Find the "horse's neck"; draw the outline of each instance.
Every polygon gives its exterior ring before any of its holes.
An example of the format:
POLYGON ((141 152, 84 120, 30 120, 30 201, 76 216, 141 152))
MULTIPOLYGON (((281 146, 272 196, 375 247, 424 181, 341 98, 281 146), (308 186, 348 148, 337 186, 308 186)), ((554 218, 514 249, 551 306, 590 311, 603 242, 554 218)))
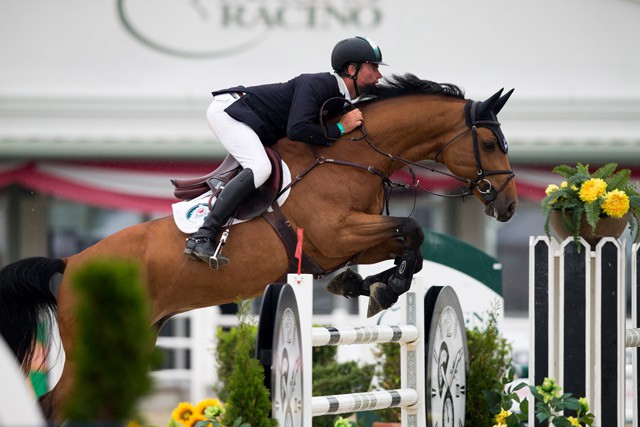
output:
POLYGON ((284 139, 278 142, 275 148, 292 170, 292 174, 297 174, 316 162, 316 156, 353 162, 366 167, 370 166, 388 175, 405 166, 405 164, 391 159, 388 154, 412 161, 434 160, 436 153, 457 134, 467 129, 464 119, 464 101, 459 99, 423 95, 392 99, 368 105, 364 110, 366 138, 358 138, 363 135, 357 131, 353 134, 356 140, 342 140, 329 147, 309 145, 284 139), (375 149, 369 148, 368 144, 373 145, 375 149))
MULTIPOLYGON (((371 105, 365 118, 369 137, 373 144, 380 150, 411 161, 434 160, 436 154, 447 142, 466 129, 466 124, 464 118, 464 100, 432 96, 412 96, 382 102, 371 105)), ((391 165, 393 169, 404 166, 395 163, 391 165)))

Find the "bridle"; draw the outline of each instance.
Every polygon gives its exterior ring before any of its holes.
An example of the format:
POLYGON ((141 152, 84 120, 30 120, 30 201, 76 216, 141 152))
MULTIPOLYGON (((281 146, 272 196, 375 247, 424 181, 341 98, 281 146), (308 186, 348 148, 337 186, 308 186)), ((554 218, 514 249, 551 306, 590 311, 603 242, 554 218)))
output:
MULTIPOLYGON (((384 152, 376 147, 372 142, 366 131, 364 122, 361 126, 362 136, 349 138, 355 141, 364 139, 371 149, 384 156, 407 165, 413 182, 403 187, 408 188, 418 188, 425 192, 442 197, 453 198, 463 198, 473 194, 473 190, 477 189, 485 204, 493 202, 498 195, 509 183, 515 176, 514 170, 486 170, 482 164, 480 153, 477 128, 482 127, 495 126, 499 127, 501 123, 496 120, 478 119, 477 114, 477 107, 481 102, 468 100, 468 127, 444 144, 436 153, 433 159, 436 163, 446 149, 468 132, 472 131, 473 150, 476 166, 476 175, 475 179, 464 178, 435 168, 384 152), (411 166, 448 176, 464 183, 461 193, 451 194, 442 194, 433 192, 421 186, 411 166), (504 182, 497 190, 486 177, 495 175, 509 175, 504 182)), ((349 101, 345 101, 350 104, 354 105, 349 101)))
MULTIPOLYGON (((363 122, 360 127, 362 136, 349 138, 352 142, 364 140, 371 149, 383 156, 406 165, 412 178, 412 184, 402 184, 392 183, 387 175, 375 167, 338 159, 326 158, 319 155, 313 146, 311 149, 317 160, 301 172, 285 187, 279 192, 278 197, 292 187, 316 166, 326 163, 355 167, 377 175, 381 178, 385 189, 385 204, 388 214, 388 203, 390 196, 389 188, 398 187, 419 189, 427 193, 442 197, 453 198, 462 198, 472 195, 473 191, 477 189, 485 204, 490 204, 515 176, 514 170, 484 170, 481 159, 477 131, 478 127, 486 127, 490 126, 499 127, 501 123, 496 120, 479 120, 477 116, 477 108, 480 102, 469 100, 465 109, 469 126, 443 145, 437 152, 434 158, 435 163, 446 149, 468 132, 472 131, 473 149, 476 166, 476 179, 463 178, 456 175, 382 151, 374 145, 366 130, 363 122), (453 178, 465 184, 460 193, 454 194, 442 194, 433 192, 421 186, 412 167, 416 167, 453 178), (497 190, 486 177, 495 175, 509 175, 504 183, 497 190)), ((326 100, 321 107, 319 117, 319 124, 324 130, 327 140, 335 140, 340 139, 327 136, 323 114, 326 104, 332 101, 339 100, 353 108, 355 106, 352 102, 341 97, 336 97, 326 100)), ((502 150, 506 153, 506 148, 502 150)))
MULTIPOLYGON (((514 178, 515 174, 512 169, 506 170, 485 170, 482 164, 480 153, 477 131, 478 127, 486 127, 493 126, 498 127, 502 124, 496 120, 479 120, 477 117, 477 108, 480 102, 470 100, 469 117, 470 126, 443 145, 436 153, 433 161, 438 162, 439 156, 443 154, 446 149, 463 135, 470 131, 472 132, 473 150, 476 166, 476 178, 472 180, 443 172, 445 174, 466 183, 465 191, 459 195, 455 195, 455 197, 462 197, 470 195, 476 188, 486 204, 494 201, 497 196, 509 183, 514 178), (491 183, 486 177, 495 175, 509 175, 504 183, 496 190, 491 183)), ((503 148, 505 155, 507 150, 503 148)), ((416 166, 423 166, 418 164, 416 166)))

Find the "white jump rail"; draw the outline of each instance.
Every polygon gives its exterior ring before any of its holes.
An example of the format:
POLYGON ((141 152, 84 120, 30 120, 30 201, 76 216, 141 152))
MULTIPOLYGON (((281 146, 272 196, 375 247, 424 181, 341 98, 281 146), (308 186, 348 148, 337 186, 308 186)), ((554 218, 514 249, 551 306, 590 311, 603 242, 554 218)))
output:
POLYGON ((384 325, 343 328, 331 327, 312 327, 313 289, 313 279, 311 275, 300 275, 290 274, 287 281, 293 288, 298 306, 301 335, 303 370, 302 411, 303 427, 312 426, 312 417, 329 414, 338 414, 389 408, 401 408, 403 427, 426 427, 425 392, 424 317, 424 286, 414 280, 409 291, 400 296, 398 303, 401 307, 402 325, 384 325), (312 346, 366 344, 396 341, 401 347, 401 388, 397 390, 389 390, 329 396, 312 396, 312 346))

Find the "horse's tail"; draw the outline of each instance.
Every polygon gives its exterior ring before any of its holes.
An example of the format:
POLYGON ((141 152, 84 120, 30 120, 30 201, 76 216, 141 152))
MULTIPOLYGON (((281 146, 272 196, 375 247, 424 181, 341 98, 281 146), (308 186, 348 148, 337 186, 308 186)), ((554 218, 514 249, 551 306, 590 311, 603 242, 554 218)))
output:
POLYGON ((15 355, 25 372, 29 372, 34 354, 39 327, 48 326, 50 331, 54 321, 57 307, 57 299, 50 289, 50 279, 56 273, 63 273, 65 269, 65 262, 61 259, 56 259, 41 257, 32 257, 15 262, 6 266, 0 270, 0 334, 6 342, 15 355))

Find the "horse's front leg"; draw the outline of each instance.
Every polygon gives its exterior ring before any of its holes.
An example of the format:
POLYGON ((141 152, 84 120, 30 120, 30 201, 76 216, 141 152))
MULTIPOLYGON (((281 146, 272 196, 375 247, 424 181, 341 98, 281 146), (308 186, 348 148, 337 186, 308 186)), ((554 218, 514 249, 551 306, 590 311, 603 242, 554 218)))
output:
POLYGON ((368 314, 372 315, 394 304, 400 294, 404 293, 409 288, 413 274, 422 268, 422 259, 421 246, 424 239, 424 235, 421 228, 415 220, 408 218, 386 217, 361 214, 352 214, 346 222, 341 234, 348 233, 352 242, 359 241, 372 243, 374 238, 378 238, 378 243, 363 250, 358 259, 358 263, 375 263, 386 259, 395 258, 396 267, 364 279, 357 273, 349 269, 334 278, 327 288, 330 292, 352 298, 362 295, 369 296, 373 291, 368 314))

